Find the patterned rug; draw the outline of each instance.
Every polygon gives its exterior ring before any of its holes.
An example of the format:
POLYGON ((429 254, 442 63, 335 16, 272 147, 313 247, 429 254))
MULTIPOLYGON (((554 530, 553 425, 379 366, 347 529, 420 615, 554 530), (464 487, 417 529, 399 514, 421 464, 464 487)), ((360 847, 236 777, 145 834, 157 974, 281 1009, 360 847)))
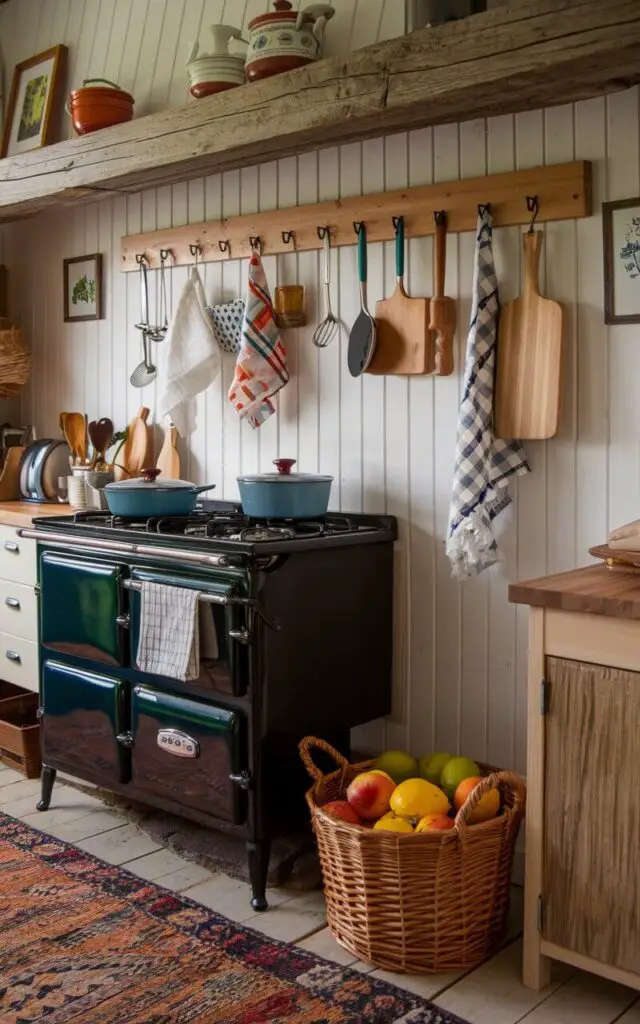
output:
POLYGON ((0 1024, 174 1024, 405 1024, 460 1024, 459 1019, 400 989, 235 924, 188 899, 138 878, 121 868, 110 866, 78 849, 0 813, 0 1024))

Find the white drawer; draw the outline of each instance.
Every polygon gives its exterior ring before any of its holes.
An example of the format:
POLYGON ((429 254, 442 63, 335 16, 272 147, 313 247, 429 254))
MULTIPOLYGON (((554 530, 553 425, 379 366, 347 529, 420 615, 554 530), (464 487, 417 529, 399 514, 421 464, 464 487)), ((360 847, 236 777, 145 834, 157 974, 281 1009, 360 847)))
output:
POLYGON ((38 692, 39 686, 38 644, 4 632, 0 632, 0 677, 7 681, 23 687, 28 690, 38 692))
POLYGON ((19 537, 15 527, 0 525, 0 578, 26 584, 35 585, 37 581, 37 564, 36 541, 19 537))
POLYGON ((38 610, 36 593, 33 587, 22 584, 0 579, 0 631, 35 642, 38 638, 38 610))

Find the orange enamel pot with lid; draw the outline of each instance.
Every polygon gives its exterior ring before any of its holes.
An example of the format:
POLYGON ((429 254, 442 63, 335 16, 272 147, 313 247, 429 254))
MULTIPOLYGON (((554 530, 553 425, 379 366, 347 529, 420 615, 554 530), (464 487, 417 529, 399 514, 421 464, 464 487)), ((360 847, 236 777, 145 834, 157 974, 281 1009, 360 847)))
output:
POLYGON ((134 98, 116 84, 104 79, 88 79, 83 81, 82 87, 71 92, 66 109, 71 117, 75 131, 79 134, 84 134, 131 120, 133 116, 134 98), (98 86, 89 83, 103 83, 98 86))

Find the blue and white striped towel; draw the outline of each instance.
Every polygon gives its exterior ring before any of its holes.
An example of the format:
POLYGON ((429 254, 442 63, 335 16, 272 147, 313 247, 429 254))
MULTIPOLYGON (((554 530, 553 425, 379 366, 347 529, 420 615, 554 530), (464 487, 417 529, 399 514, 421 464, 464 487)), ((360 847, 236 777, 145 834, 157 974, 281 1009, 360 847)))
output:
POLYGON ((511 476, 528 473, 530 469, 523 448, 517 440, 505 440, 494 437, 492 421, 499 301, 492 246, 492 216, 488 206, 478 206, 478 214, 471 323, 468 337, 462 399, 460 404, 453 484, 446 549, 454 576, 461 578, 478 574, 498 560, 499 554, 492 527, 494 518, 512 502, 506 487, 511 476))

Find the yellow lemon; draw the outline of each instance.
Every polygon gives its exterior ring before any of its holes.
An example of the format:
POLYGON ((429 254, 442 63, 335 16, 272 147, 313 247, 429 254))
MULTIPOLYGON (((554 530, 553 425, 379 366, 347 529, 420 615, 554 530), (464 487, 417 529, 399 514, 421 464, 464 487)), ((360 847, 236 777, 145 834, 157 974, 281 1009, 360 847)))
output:
POLYGON ((436 786, 422 778, 413 778, 401 783, 393 792, 390 799, 390 807, 398 816, 407 819, 419 819, 431 814, 446 814, 450 807, 448 800, 442 791, 436 786))
POLYGON ((399 833, 413 833, 413 826, 407 821, 402 818, 387 814, 377 821, 373 827, 376 830, 382 830, 399 833))

